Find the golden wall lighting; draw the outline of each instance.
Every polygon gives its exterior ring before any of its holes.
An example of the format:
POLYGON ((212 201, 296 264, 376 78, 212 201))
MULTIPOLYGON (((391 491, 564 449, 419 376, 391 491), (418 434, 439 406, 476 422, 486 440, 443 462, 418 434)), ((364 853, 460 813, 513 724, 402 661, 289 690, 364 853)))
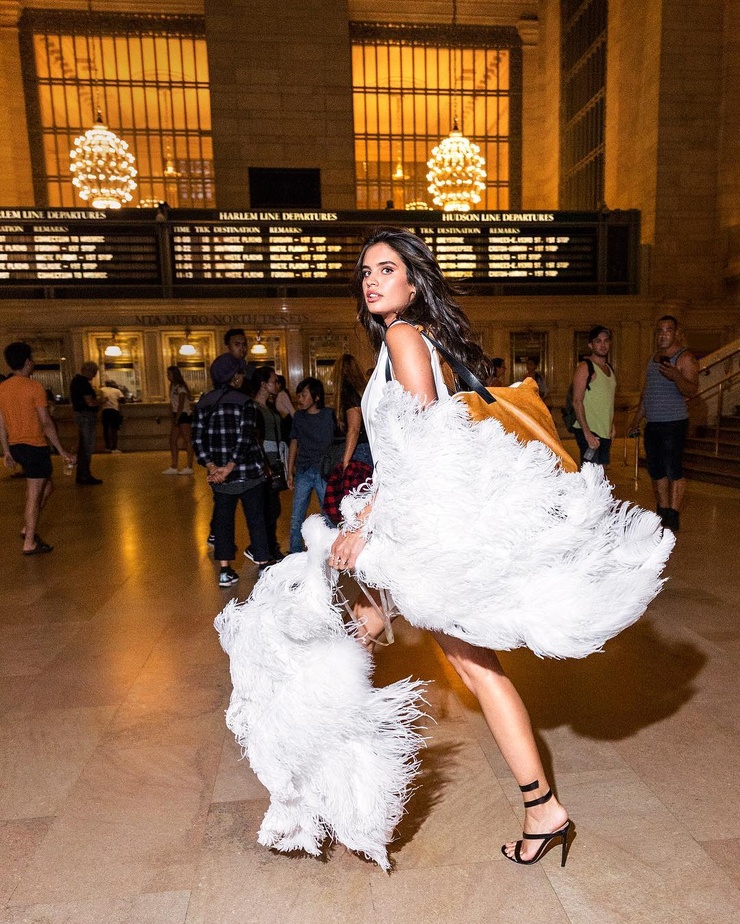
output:
POLYGON ((113 328, 111 344, 107 345, 104 351, 104 356, 111 358, 117 358, 122 356, 122 350, 120 346, 117 342, 117 330, 113 328))
POLYGON ((257 336, 255 343, 251 346, 250 351, 250 355, 255 356, 263 356, 267 355, 268 351, 266 345, 262 343, 261 336, 261 331, 258 331, 257 336))
POLYGON ((180 356, 192 356, 196 355, 197 351, 196 347, 190 341, 191 332, 189 328, 185 330, 185 340, 178 350, 180 356))

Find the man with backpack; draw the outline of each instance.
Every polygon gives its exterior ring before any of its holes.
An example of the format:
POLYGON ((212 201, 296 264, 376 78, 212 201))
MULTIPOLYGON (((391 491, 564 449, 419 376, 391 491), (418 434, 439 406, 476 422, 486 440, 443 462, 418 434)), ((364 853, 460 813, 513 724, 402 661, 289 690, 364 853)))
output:
POLYGON ((572 388, 572 403, 575 420, 571 426, 581 454, 581 464, 589 462, 603 466, 609 464, 611 443, 614 436, 614 410, 616 386, 616 376, 607 359, 611 346, 611 331, 606 326, 598 325, 589 330, 588 343, 591 355, 578 364, 573 377, 572 388))

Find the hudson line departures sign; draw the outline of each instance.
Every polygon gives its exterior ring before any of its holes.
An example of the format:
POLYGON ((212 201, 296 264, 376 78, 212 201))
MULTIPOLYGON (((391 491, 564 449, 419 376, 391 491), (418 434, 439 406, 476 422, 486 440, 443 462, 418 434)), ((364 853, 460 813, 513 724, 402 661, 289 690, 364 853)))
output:
POLYGON ((165 207, 158 209, 92 210, 0 208, 0 297, 241 297, 272 295, 345 295, 363 241, 370 230, 381 225, 404 226, 414 231, 427 242, 447 276, 460 281, 473 294, 634 294, 638 289, 639 212, 477 212, 461 213, 380 211, 376 212, 175 210, 165 207))

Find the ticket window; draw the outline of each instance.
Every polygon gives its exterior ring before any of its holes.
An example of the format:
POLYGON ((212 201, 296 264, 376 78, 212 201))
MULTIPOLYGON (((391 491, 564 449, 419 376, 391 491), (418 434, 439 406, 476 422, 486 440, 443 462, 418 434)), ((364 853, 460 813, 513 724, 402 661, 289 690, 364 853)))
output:
POLYGON ((547 383, 550 370, 547 359, 547 332, 524 331, 522 332, 511 332, 510 339, 511 382, 521 381, 528 376, 527 361, 533 357, 538 363, 538 369, 547 383))
POLYGON ((27 341, 31 347, 34 366, 33 378, 41 383, 52 400, 56 403, 62 403, 68 393, 70 375, 61 337, 46 337, 44 338, 34 338, 27 341))
MULTIPOLYGON (((177 366, 189 388, 194 399, 212 388, 208 370, 216 355, 216 338, 212 331, 164 332, 164 351, 165 369, 170 366, 177 366)), ((169 383, 164 386, 169 390, 169 383)))
POLYGON ((144 375, 144 354, 142 334, 135 332, 117 332, 113 336, 110 332, 90 334, 90 347, 89 354, 99 367, 98 384, 103 385, 110 382, 121 390, 128 401, 142 401, 145 388, 144 375))

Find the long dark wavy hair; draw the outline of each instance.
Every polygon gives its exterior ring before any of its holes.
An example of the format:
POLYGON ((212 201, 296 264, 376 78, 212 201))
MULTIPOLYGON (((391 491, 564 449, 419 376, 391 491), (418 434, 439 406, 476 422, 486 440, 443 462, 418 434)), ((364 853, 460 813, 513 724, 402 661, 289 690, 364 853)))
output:
POLYGON ((376 244, 385 243, 398 254, 406 268, 408 282, 415 287, 416 293, 413 301, 402 313, 403 320, 422 327, 455 357, 480 377, 486 375, 486 357, 471 329, 470 322, 456 300, 457 292, 444 276, 431 251, 419 237, 405 229, 394 227, 382 227, 374 230, 366 240, 355 269, 352 286, 358 305, 358 318, 366 330, 373 347, 377 352, 384 339, 386 330, 383 320, 373 315, 368 309, 364 299, 362 269, 368 249, 376 244))
POLYGON ((181 371, 179 367, 174 365, 167 367, 167 372, 173 377, 170 386, 170 391, 174 385, 185 387, 188 397, 192 397, 191 391, 188 385, 184 379, 181 371))

